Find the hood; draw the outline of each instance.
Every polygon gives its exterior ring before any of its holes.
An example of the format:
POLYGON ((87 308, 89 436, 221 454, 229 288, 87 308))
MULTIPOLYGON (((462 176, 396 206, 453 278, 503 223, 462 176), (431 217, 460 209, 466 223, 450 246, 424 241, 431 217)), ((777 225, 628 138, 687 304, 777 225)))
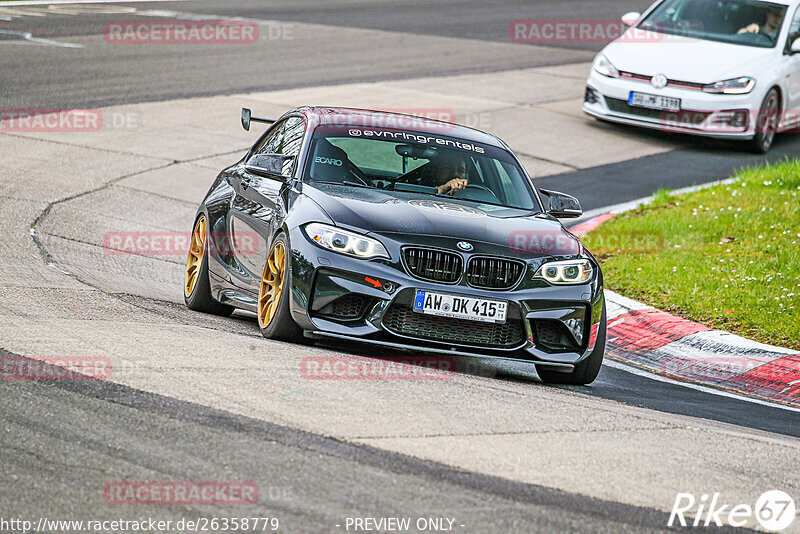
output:
POLYGON ((433 244, 451 241, 469 241, 475 246, 475 252, 528 257, 547 255, 574 255, 580 253, 582 246, 576 237, 564 229, 558 221, 548 216, 532 215, 528 211, 415 193, 389 191, 328 184, 306 184, 302 191, 321 206, 337 225, 363 233, 373 235, 380 234, 405 243, 433 244))
POLYGON ((775 53, 775 49, 732 44, 664 34, 654 34, 648 31, 648 35, 658 35, 659 39, 636 40, 632 37, 629 41, 621 38, 606 47, 602 52, 618 70, 650 76, 661 73, 670 79, 704 84, 742 76, 755 77, 756 72, 764 66, 766 58, 775 53))

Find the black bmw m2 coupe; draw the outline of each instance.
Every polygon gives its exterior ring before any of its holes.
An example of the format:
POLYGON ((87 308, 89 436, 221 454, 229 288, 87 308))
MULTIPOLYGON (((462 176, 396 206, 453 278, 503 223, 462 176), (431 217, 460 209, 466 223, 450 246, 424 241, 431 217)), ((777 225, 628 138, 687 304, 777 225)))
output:
POLYGON ((263 336, 285 340, 344 339, 398 349, 529 361, 546 383, 588 384, 596 378, 604 356, 606 320, 602 273, 597 261, 558 219, 581 216, 579 201, 569 195, 536 189, 510 147, 493 135, 454 124, 400 114, 356 109, 304 107, 290 111, 275 121, 255 118, 245 108, 241 120, 246 130, 255 121, 273 123, 240 161, 220 172, 197 211, 185 273, 184 296, 189 309, 228 316, 237 308, 255 312, 263 336))

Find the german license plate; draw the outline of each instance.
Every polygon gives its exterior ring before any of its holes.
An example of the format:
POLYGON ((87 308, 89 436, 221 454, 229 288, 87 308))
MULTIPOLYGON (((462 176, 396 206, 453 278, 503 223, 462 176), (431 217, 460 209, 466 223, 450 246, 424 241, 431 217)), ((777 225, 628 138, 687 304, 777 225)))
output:
POLYGON ((424 290, 417 290, 413 308, 415 312, 426 314, 485 322, 502 323, 506 322, 507 302, 431 292, 424 290))
POLYGON ((681 99, 631 91, 629 94, 628 104, 632 106, 642 107, 652 109, 674 111, 679 111, 680 109, 681 99))

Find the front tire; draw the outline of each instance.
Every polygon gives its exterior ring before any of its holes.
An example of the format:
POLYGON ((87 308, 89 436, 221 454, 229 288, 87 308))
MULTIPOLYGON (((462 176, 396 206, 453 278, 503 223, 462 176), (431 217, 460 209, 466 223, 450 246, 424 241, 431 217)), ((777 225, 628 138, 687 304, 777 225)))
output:
POLYGON ((302 329, 295 323, 291 316, 289 305, 292 283, 289 254, 289 244, 285 233, 281 233, 276 236, 266 262, 259 287, 257 310, 259 327, 263 336, 272 339, 296 342, 304 342, 302 329))
POLYGON ((755 135, 749 142, 751 151, 760 154, 764 154, 768 152, 773 144, 779 122, 780 110, 780 100, 778 92, 776 88, 772 88, 765 97, 760 107, 756 118, 755 135))
POLYGON ((537 373, 543 382, 549 384, 587 385, 593 382, 598 375, 601 367, 605 352, 607 324, 606 318, 605 303, 603 303, 603 310, 598 328, 597 338, 594 349, 588 358, 577 364, 572 372, 566 373, 548 370, 541 368, 537 366, 537 373))
POLYGON ((191 242, 186 264, 184 284, 184 297, 186 306, 193 310, 223 316, 230 316, 236 308, 216 301, 211 295, 208 269, 207 220, 205 215, 201 214, 196 220, 191 237, 191 242))

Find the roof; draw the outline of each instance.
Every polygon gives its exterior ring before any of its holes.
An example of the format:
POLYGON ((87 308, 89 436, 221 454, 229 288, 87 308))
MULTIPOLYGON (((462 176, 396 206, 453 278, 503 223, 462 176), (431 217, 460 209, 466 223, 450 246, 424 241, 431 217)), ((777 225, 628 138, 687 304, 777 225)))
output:
POLYGON ((326 125, 372 129, 396 130, 448 137, 500 148, 508 148, 505 143, 493 135, 482 131, 453 123, 429 118, 430 114, 454 115, 453 110, 436 109, 426 110, 421 108, 417 109, 409 109, 410 113, 393 112, 343 107, 309 107, 298 108, 292 111, 301 113, 317 126, 326 125))

